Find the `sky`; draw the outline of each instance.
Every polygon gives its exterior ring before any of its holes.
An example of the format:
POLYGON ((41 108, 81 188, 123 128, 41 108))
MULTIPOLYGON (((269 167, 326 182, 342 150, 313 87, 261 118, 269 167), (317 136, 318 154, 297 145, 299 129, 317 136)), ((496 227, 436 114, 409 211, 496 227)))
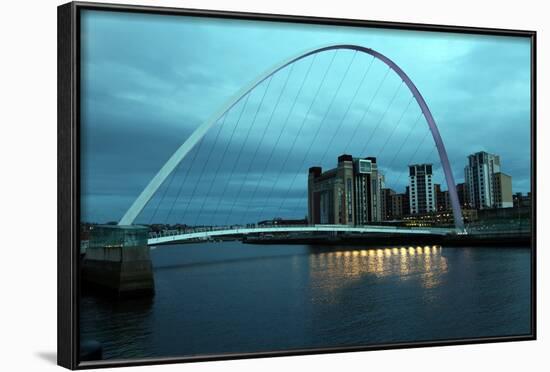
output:
MULTIPOLYGON (((463 182, 467 156, 480 150, 500 155, 502 171, 512 176, 513 192, 530 191, 530 40, 526 38, 234 20, 85 10, 81 20, 81 220, 91 222, 118 221, 163 164, 198 126, 220 110, 239 90, 279 63, 310 49, 333 44, 354 44, 374 49, 392 59, 411 78, 427 102, 444 141, 456 182, 463 182)), ((387 186, 404 193, 409 163, 434 163, 434 180, 447 189, 435 146, 416 101, 398 76, 380 61, 356 51, 342 50, 322 52, 294 63, 264 81, 222 116, 172 173, 137 218, 135 223, 231 224, 252 222, 276 217, 301 218, 307 214, 307 171, 310 166, 335 167, 338 155, 347 153, 357 157, 376 156, 387 186)))

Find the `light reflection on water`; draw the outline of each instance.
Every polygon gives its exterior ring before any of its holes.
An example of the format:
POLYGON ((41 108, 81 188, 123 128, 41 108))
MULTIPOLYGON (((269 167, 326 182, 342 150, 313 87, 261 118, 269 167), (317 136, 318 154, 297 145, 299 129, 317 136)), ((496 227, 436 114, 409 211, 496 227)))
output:
POLYGON ((351 248, 347 250, 327 251, 309 255, 309 261, 311 282, 315 289, 326 291, 330 295, 342 288, 347 287, 354 281, 358 280, 367 275, 371 275, 377 278, 399 275, 399 280, 404 281, 410 280, 412 276, 421 276, 420 284, 425 288, 434 288, 441 284, 441 279, 448 271, 447 259, 442 255, 442 246, 419 246, 375 248, 362 249, 358 248, 351 248))
POLYGON ((150 300, 115 301, 87 294, 82 297, 80 330, 83 338, 101 341, 104 348, 104 357, 110 359, 187 355, 377 344, 381 343, 525 334, 529 329, 530 251, 524 248, 453 248, 411 245, 369 248, 348 246, 333 247, 301 245, 257 245, 227 242, 168 246, 152 251, 156 291, 155 297, 150 300))

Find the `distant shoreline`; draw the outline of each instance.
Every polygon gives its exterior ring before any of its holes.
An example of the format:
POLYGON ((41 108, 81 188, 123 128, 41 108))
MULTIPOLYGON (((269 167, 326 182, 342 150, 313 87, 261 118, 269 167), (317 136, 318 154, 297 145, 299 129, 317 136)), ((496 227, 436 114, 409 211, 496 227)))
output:
POLYGON ((389 246, 402 245, 406 246, 413 245, 442 245, 448 247, 475 246, 521 247, 531 248, 531 236, 514 235, 505 237, 487 236, 466 236, 462 235, 450 236, 440 236, 436 235, 418 236, 413 237, 407 236, 394 236, 356 237, 314 237, 286 238, 271 237, 267 238, 263 237, 244 237, 241 241, 245 244, 306 244, 332 246, 345 244, 359 246, 378 246, 382 245, 389 246))

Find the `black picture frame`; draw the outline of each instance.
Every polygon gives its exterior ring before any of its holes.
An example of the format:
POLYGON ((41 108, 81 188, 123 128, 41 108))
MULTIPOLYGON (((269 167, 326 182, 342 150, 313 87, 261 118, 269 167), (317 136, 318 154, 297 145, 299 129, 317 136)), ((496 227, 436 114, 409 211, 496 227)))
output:
POLYGON ((344 19, 221 11, 81 2, 71 2, 58 7, 58 196, 58 327, 57 342, 58 364, 69 369, 82 369, 104 367, 131 366, 236 359, 374 350, 470 344, 532 340, 536 338, 536 173, 536 31, 515 30, 405 23, 344 19), (78 306, 80 281, 79 268, 80 180, 80 106, 80 14, 82 10, 118 11, 170 15, 190 16, 329 25, 423 31, 431 31, 466 34, 512 36, 529 38, 531 42, 531 194, 532 198, 531 281, 531 334, 522 336, 480 338, 444 341, 422 341, 418 342, 355 347, 336 347, 328 348, 199 356, 88 362, 80 362, 79 357, 79 310, 78 306))

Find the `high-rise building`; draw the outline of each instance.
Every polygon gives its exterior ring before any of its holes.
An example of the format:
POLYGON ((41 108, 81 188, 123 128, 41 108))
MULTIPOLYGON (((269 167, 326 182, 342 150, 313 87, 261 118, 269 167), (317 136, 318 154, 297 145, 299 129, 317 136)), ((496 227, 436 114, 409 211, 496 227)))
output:
POLYGON ((432 164, 417 164, 409 166, 409 196, 410 214, 416 214, 436 211, 435 208, 436 203, 434 195, 434 189, 432 179, 432 164))
POLYGON ((365 158, 353 158, 354 182, 354 190, 356 194, 355 201, 355 216, 354 220, 355 224, 360 225, 375 221, 381 221, 381 183, 383 183, 383 179, 378 171, 377 162, 375 157, 369 157, 365 158))
MULTIPOLYGON (((379 169, 378 172, 378 177, 379 185, 380 189, 382 189, 386 188, 385 183, 385 176, 379 169)), ((372 158, 375 159, 377 158, 372 158)))
POLYGON ((456 189, 459 201, 459 203, 462 208, 470 208, 470 206, 468 196, 467 187, 465 183, 460 183, 456 185, 456 189))
POLYGON ((494 206, 497 208, 509 208, 513 207, 512 182, 512 177, 502 172, 498 172, 493 175, 494 189, 494 206))
POLYGON ((407 205, 408 207, 408 199, 406 198, 406 194, 394 194, 392 195, 391 196, 391 215, 393 219, 399 219, 405 215, 404 210, 404 206, 407 205))
POLYGON ((393 208, 394 196, 396 195, 395 191, 389 188, 381 188, 381 214, 382 220, 392 220, 394 217, 393 212, 393 208))
POLYGON ((381 220, 380 189, 380 179, 375 158, 371 157, 365 158, 354 158, 350 155, 345 154, 338 157, 338 166, 323 173, 321 167, 313 167, 309 169, 308 184, 308 223, 313 224, 354 224, 359 225, 381 220))
POLYGON ((508 207, 513 205, 511 187, 511 176, 505 174, 501 172, 500 156, 482 151, 468 156, 468 164, 465 168, 465 179, 468 195, 468 201, 471 206, 477 209, 498 208, 508 207))
POLYGON ((436 206, 435 206, 437 211, 448 211, 452 209, 451 206, 449 191, 447 190, 442 190, 440 184, 434 184, 434 193, 436 202, 436 206))
POLYGON ((410 187, 406 185, 405 192, 402 197, 402 216, 409 215, 411 214, 410 203, 410 187))
POLYGON ((353 209, 353 165, 351 156, 347 155, 343 155, 338 158, 338 167, 323 173, 321 167, 313 167, 309 169, 308 184, 308 222, 311 224, 352 224, 354 212, 353 209))

